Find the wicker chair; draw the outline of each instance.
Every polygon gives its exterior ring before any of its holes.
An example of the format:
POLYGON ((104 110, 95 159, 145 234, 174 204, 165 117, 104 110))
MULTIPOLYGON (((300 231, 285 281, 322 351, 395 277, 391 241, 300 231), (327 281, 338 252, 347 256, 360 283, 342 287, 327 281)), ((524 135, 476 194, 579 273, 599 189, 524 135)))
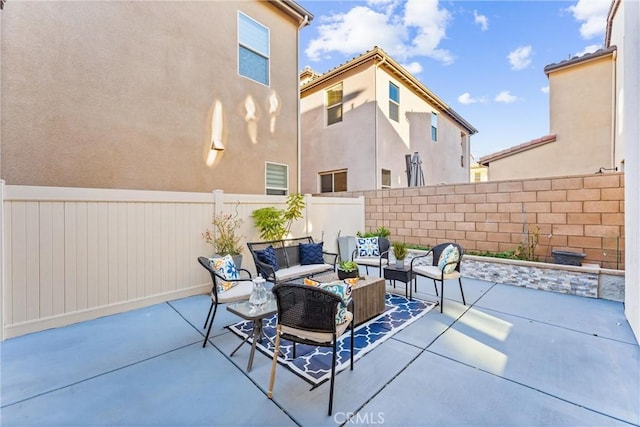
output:
POLYGON ((277 359, 280 349, 280 340, 285 339, 293 342, 293 357, 295 358, 295 344, 300 343, 317 346, 332 347, 333 352, 328 415, 332 415, 332 408, 335 373, 337 340, 349 327, 351 331, 350 362, 350 369, 353 370, 353 345, 354 339, 352 311, 347 313, 347 321, 341 324, 336 324, 336 317, 338 310, 338 305, 343 299, 334 293, 320 288, 298 284, 283 283, 274 286, 273 291, 276 298, 278 310, 278 320, 274 353, 269 388, 268 397, 272 399, 277 359))
MULTIPOLYGON (((462 286, 460 269, 464 251, 460 245, 452 242, 448 242, 439 244, 430 249, 426 254, 414 257, 411 261, 411 270, 413 274, 433 279, 436 294, 438 297, 438 291, 436 281, 441 282, 440 301, 440 311, 443 311, 444 280, 458 279, 463 304, 466 305, 462 286), (449 273, 444 273, 444 266, 439 267, 440 259, 444 251, 449 245, 453 245, 458 251, 458 255, 456 259, 444 264, 446 265, 455 264, 453 271, 449 273), (429 255, 433 254, 432 261, 432 265, 428 266, 423 265, 419 265, 416 261, 429 255)), ((414 286, 417 292, 417 279, 414 286)))
POLYGON ((213 285, 210 293, 211 303, 208 314, 203 327, 208 329, 207 330, 203 344, 205 348, 213 324, 217 309, 218 304, 224 304, 238 301, 247 300, 250 296, 253 289, 252 278, 251 273, 245 269, 238 269, 239 272, 244 272, 248 274, 249 278, 241 278, 235 279, 237 285, 223 293, 218 293, 217 284, 218 279, 228 281, 228 279, 219 275, 211 266, 208 257, 199 256, 198 261, 210 274, 213 285))

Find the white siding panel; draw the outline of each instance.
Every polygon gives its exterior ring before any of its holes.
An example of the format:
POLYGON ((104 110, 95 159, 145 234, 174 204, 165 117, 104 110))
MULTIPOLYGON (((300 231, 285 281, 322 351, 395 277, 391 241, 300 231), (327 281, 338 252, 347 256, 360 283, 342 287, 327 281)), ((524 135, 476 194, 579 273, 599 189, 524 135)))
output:
POLYGON ((86 267, 87 295, 87 307, 96 307, 99 305, 98 288, 98 264, 99 256, 98 245, 99 247, 98 234, 99 229, 98 220, 98 203, 94 202, 87 202, 87 244, 86 267))
POLYGON ((27 276, 26 271, 28 267, 26 254, 27 250, 26 235, 26 202, 16 202, 13 207, 12 212, 13 226, 11 230, 12 250, 12 274, 11 279, 13 287, 13 291, 11 303, 13 307, 13 311, 11 321, 15 323, 21 322, 27 320, 26 313, 26 297, 27 299, 26 286, 27 276))
POLYGON ((87 268, 88 256, 88 211, 86 202, 76 202, 76 226, 77 230, 76 241, 76 268, 75 272, 76 280, 76 301, 78 310, 88 309, 88 272, 87 268))
POLYGON ((98 278, 97 285, 98 306, 103 306, 109 304, 110 300, 109 294, 110 282, 109 277, 110 269, 108 261, 110 256, 109 243, 109 203, 99 203, 97 209, 97 261, 98 278))
POLYGON ((25 222, 26 226, 25 234, 26 238, 26 284, 26 319, 37 318, 41 315, 39 309, 40 303, 39 263, 40 254, 39 235, 39 227, 35 226, 39 221, 39 204, 35 202, 29 202, 25 204, 26 214, 25 222))
POLYGON ((65 311, 74 311, 78 310, 77 299, 76 267, 77 263, 76 241, 77 231, 76 212, 75 210, 76 204, 72 202, 65 202, 64 207, 64 233, 65 237, 64 244, 64 278, 65 300, 65 311))
POLYGON ((53 269, 52 273, 53 293, 52 300, 53 314, 56 315, 66 313, 65 308, 65 244, 64 216, 65 202, 56 202, 52 204, 52 263, 53 269))
POLYGON ((39 316, 44 317, 54 315, 53 306, 53 299, 54 285, 53 276, 54 272, 53 263, 54 258, 53 243, 53 211, 51 202, 40 202, 40 209, 39 225, 40 255, 39 271, 40 281, 40 309, 39 316))

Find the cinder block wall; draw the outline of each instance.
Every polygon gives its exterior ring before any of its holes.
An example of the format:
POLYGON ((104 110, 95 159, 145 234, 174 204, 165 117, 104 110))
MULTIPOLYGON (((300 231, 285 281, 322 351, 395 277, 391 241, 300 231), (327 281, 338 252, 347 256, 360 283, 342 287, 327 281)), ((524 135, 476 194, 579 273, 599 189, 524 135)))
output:
POLYGON ((391 240, 403 240, 408 243, 429 246, 446 241, 456 241, 468 250, 498 252, 517 248, 527 237, 528 232, 538 233, 538 243, 535 253, 540 261, 552 261, 551 249, 555 249, 586 253, 585 263, 595 263, 604 268, 624 269, 624 175, 620 173, 446 185, 358 192, 336 193, 331 195, 348 197, 365 196, 365 231, 371 231, 383 225, 391 231, 391 240))

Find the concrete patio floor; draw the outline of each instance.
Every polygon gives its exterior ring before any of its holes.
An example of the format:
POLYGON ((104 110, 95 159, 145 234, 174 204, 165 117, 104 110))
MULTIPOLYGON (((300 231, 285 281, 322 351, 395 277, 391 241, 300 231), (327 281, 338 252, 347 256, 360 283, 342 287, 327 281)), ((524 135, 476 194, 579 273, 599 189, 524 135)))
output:
MULTIPOLYGON (((10 339, 1 344, 1 401, 0 426, 316 426, 325 425, 458 426, 599 426, 640 425, 640 350, 623 313, 622 303, 551 293, 463 278, 467 306, 462 306, 456 282, 448 282, 443 314, 438 307, 357 361, 353 370, 337 374, 333 416, 327 416, 329 383, 312 390, 309 384, 279 365, 273 400, 266 398, 271 360, 257 351, 252 372, 245 372, 250 347, 241 348, 232 358, 228 356, 240 340, 223 327, 240 320, 220 307, 208 346, 202 349, 203 325, 210 301, 205 295, 182 299, 108 317, 10 339)), ((420 279, 418 298, 435 300, 432 282, 420 279)))

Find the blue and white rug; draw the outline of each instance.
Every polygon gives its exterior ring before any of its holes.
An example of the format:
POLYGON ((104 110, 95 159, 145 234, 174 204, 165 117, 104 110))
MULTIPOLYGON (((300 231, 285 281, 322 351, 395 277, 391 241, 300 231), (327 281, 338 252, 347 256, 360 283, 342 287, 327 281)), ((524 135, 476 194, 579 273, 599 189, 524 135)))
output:
MULTIPOLYGON (((387 293, 385 297, 385 311, 378 316, 356 327, 354 331, 354 362, 403 329, 429 312, 437 303, 414 299, 411 301, 403 296, 387 293)), ((301 344, 296 344, 296 358, 292 360, 293 346, 289 340, 281 340, 279 362, 312 384, 318 385, 330 378, 331 372, 332 351, 331 347, 319 347, 301 344)), ((349 367, 350 361, 350 333, 348 329, 338 341, 337 350, 338 351, 336 373, 349 367)), ((253 333, 252 322, 242 321, 230 326, 230 330, 244 339, 248 335, 253 333)), ((274 341, 277 316, 274 315, 263 320, 264 333, 274 341)), ((273 358, 274 345, 265 338, 262 343, 257 343, 257 349, 273 358)))

